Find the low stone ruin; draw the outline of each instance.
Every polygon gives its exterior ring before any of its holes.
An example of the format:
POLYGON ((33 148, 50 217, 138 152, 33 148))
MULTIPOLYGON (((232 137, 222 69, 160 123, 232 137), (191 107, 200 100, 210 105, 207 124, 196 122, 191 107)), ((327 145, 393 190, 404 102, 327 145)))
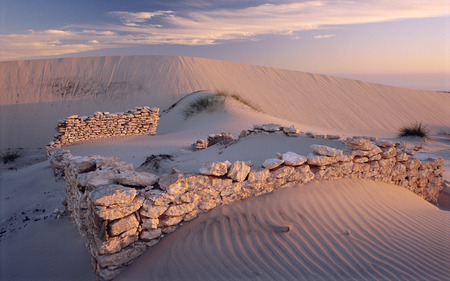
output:
POLYGON ((98 112, 91 116, 84 116, 72 115, 63 120, 58 121, 57 129, 57 134, 52 141, 47 146, 47 150, 64 146, 75 142, 105 137, 148 134, 155 134, 157 125, 159 118, 159 108, 153 108, 145 107, 137 107, 124 113, 122 112, 115 113, 103 112, 98 112))
POLYGON ((338 179, 366 179, 395 184, 407 188, 433 204, 442 188, 444 159, 430 159, 423 162, 408 155, 403 145, 387 140, 356 138, 350 138, 344 142, 349 149, 342 150, 322 145, 312 145, 310 154, 305 156, 292 152, 279 153, 274 158, 268 159, 259 167, 253 167, 250 162, 237 161, 233 163, 217 161, 203 164, 198 173, 183 173, 178 171, 158 177, 154 174, 134 171, 133 167, 118 159, 98 156, 76 157, 65 151, 55 152, 50 159, 52 167, 63 167, 66 183, 66 208, 70 218, 78 227, 80 234, 86 238, 86 243, 92 257, 95 270, 99 277, 109 280, 115 277, 134 259, 180 225, 197 217, 198 214, 219 206, 249 197, 268 193, 278 188, 283 188, 314 181, 338 179))

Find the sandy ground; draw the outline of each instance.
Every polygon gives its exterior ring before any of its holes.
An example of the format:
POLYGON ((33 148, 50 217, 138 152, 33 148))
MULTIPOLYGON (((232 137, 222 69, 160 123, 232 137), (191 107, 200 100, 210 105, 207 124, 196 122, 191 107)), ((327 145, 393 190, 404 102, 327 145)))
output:
MULTIPOLYGON (((50 140, 57 120, 71 114, 91 114, 95 111, 123 111, 138 105, 160 106, 164 110, 185 94, 207 87, 218 88, 226 86, 258 105, 264 112, 256 112, 235 101, 226 101, 224 109, 199 114, 185 120, 181 112, 199 93, 183 100, 169 112, 162 114, 156 136, 115 137, 78 143, 67 147, 74 155, 96 154, 119 157, 138 168, 149 155, 169 154, 173 159, 161 162, 161 169, 156 173, 164 173, 173 167, 186 172, 197 171, 203 162, 215 160, 251 160, 256 169, 266 159, 288 151, 308 155, 312 142, 342 148, 344 144, 335 141, 273 135, 250 136, 228 146, 217 145, 196 153, 190 145, 198 138, 206 139, 210 133, 230 132, 235 135, 255 123, 278 123, 284 126, 293 125, 300 130, 347 135, 365 135, 394 138, 400 123, 422 121, 432 129, 431 138, 426 141, 412 138, 404 139, 410 148, 419 147, 416 157, 423 159, 430 157, 444 157, 446 164, 444 177, 450 181, 449 95, 404 89, 304 73, 193 58, 118 58, 106 58, 47 60, 12 64, 0 63, 0 81, 2 97, 1 128, 2 145, 14 143, 23 147, 23 156, 12 163, 0 164, 0 280, 96 280, 88 253, 74 225, 60 213, 64 196, 64 182, 55 180, 41 144, 50 140), (80 84, 62 98, 59 89, 74 79, 80 84), (22 91, 22 97, 2 94, 17 85, 22 91), (25 75, 10 80, 11 74, 22 70, 25 75), (93 94, 88 87, 105 91, 93 94), (78 89, 82 89, 87 96, 80 97, 78 89), (126 90, 129 95, 113 96, 126 90)), ((433 280, 445 280, 450 274, 450 213, 397 186, 366 181, 348 181, 343 180, 308 184, 276 192, 218 208, 181 227, 139 258, 117 280, 433 280)))

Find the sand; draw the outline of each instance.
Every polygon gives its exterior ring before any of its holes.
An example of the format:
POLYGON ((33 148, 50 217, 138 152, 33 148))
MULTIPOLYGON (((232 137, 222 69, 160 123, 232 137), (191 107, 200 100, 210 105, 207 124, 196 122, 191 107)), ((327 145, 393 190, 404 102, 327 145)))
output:
MULTIPOLYGON (((398 127, 413 121, 423 121, 432 131, 430 140, 404 139, 409 147, 422 146, 416 154, 417 158, 444 157, 446 161, 444 178, 450 180, 450 143, 448 135, 450 126, 450 99, 448 94, 412 90, 320 75, 196 58, 176 57, 97 57, 86 58, 9 62, 0 62, 0 135, 2 148, 24 147, 24 156, 14 163, 0 164, 0 280, 96 280, 82 239, 66 216, 56 219, 64 194, 64 182, 55 180, 42 148, 52 137, 57 120, 72 114, 87 115, 97 111, 125 111, 136 106, 148 105, 161 107, 161 112, 188 94, 200 90, 228 89, 253 102, 263 111, 257 112, 233 100, 226 100, 224 108, 185 119, 181 113, 188 103, 203 93, 197 93, 183 99, 170 111, 162 114, 156 136, 140 136, 118 137, 81 142, 67 147, 75 155, 95 154, 120 157, 138 168, 149 155, 168 154, 172 156, 158 173, 163 173, 172 167, 188 172, 197 170, 203 162, 215 160, 251 160, 256 168, 266 159, 287 151, 309 154, 312 142, 342 148, 342 144, 336 141, 311 139, 304 137, 290 138, 283 135, 251 136, 229 146, 214 146, 196 153, 190 144, 213 133, 230 132, 235 135, 255 123, 278 123, 284 126, 294 126, 303 131, 314 130, 319 132, 396 138, 398 127)), ((316 182, 217 208, 180 228, 140 257, 117 280, 363 280, 443 280, 449 275, 450 213, 397 186, 367 181, 342 181, 316 182)))

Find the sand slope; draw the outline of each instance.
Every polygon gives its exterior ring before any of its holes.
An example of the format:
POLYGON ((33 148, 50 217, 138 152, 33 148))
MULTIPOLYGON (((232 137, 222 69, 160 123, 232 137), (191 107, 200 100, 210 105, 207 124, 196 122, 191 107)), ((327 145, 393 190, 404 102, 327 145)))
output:
POLYGON ((372 134, 391 134, 401 126, 418 120, 434 129, 448 130, 450 115, 450 94, 412 90, 322 75, 199 58, 150 56, 132 57, 99 57, 0 62, 0 118, 1 122, 0 141, 2 148, 22 146, 27 147, 42 146, 54 133, 53 129, 57 120, 73 114, 88 115, 96 111, 116 112, 143 105, 155 106, 164 109, 185 95, 198 90, 228 89, 253 102, 267 114, 272 116, 325 130, 351 130, 355 135, 372 134))
POLYGON ((438 209, 401 187, 367 181, 340 181, 313 183, 289 189, 279 190, 270 195, 253 198, 234 204, 217 208, 182 227, 135 261, 117 280, 444 280, 450 275, 450 232, 450 213, 438 209), (290 227, 286 233, 283 227, 290 227))

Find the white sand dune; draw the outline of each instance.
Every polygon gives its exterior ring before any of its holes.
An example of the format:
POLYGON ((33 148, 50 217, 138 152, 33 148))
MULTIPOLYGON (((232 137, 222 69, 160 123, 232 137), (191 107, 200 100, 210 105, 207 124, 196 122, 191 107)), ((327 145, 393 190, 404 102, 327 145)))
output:
MULTIPOLYGON (((156 136, 116 137, 78 143, 67 147, 75 155, 98 154, 108 156, 118 156, 137 167, 151 154, 167 153, 175 158, 169 165, 184 171, 196 171, 203 162, 217 160, 251 160, 257 166, 277 152, 294 151, 304 155, 310 151, 311 138, 289 138, 282 135, 252 136, 228 147, 215 146, 195 153, 190 144, 211 133, 230 132, 235 134, 255 123, 276 123, 301 129, 348 135, 395 136, 400 126, 419 120, 433 130, 432 139, 427 141, 407 140, 413 145, 420 143, 423 147, 419 157, 438 156, 446 158, 446 179, 450 180, 450 144, 447 136, 433 134, 450 128, 450 94, 418 91, 320 75, 197 58, 196 57, 106 57, 0 62, 0 149, 19 147, 31 148, 42 147, 53 137, 57 120, 73 114, 89 115, 96 111, 117 112, 144 105, 167 108, 188 94, 200 90, 228 89, 253 103, 263 111, 257 112, 229 99, 223 109, 199 114, 185 120, 181 111, 201 92, 184 99, 168 113, 162 113, 156 136)), ((136 261, 117 280, 349 280, 445 280, 449 273, 450 212, 439 209, 406 190, 396 186, 364 181, 337 181, 310 184, 243 201, 214 210, 185 225, 167 237, 136 261), (287 225, 290 231, 282 232, 287 225)), ((64 182, 54 180, 48 161, 26 166, 29 156, 16 164, 0 165, 0 206, 1 210, 0 261, 0 280, 94 280, 95 276, 83 241, 67 218, 55 220, 52 213, 55 208, 62 208, 61 202, 64 196, 64 182)), ((314 139, 315 143, 338 147, 342 143, 314 139)))
POLYGON ((132 57, 99 57, 0 62, 0 117, 1 123, 0 140, 1 148, 16 147, 35 147, 44 145, 53 134, 54 121, 73 114, 88 115, 96 111, 121 111, 137 106, 148 105, 165 109, 185 95, 200 90, 228 89, 251 101, 268 115, 327 131, 350 131, 355 135, 376 135, 393 136, 399 127, 417 121, 422 122, 436 130, 447 130, 450 117, 450 94, 412 90, 322 75, 199 58, 183 57, 136 56, 132 57))
POLYGON ((218 208, 183 226, 135 261, 117 280, 446 280, 450 274, 450 232, 450 213, 438 209, 401 187, 367 181, 356 181, 341 180, 329 182, 312 183, 292 188, 276 191, 269 195, 254 198, 218 208))

